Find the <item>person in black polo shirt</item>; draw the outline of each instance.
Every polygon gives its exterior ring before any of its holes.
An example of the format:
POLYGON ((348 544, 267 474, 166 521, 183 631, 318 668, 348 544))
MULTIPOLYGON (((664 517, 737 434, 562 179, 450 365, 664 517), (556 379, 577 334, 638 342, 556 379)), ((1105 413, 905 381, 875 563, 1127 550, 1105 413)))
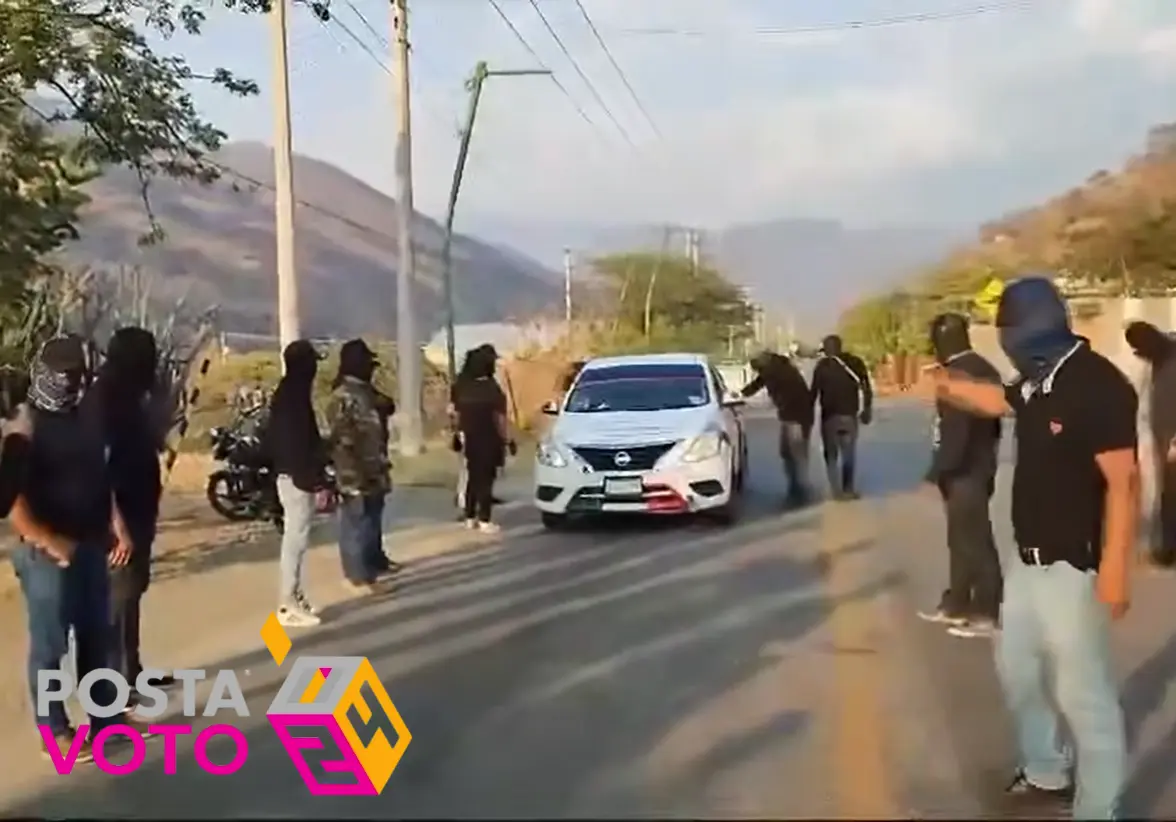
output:
POLYGON ((1004 388, 978 382, 943 368, 936 375, 939 398, 989 417, 1014 414, 1017 448, 1012 494, 1012 520, 1017 550, 1007 570, 997 651, 999 673, 1015 720, 1021 765, 1007 791, 1023 815, 1040 815, 1044 804, 1072 801, 1076 819, 1115 819, 1125 778, 1126 756, 1124 725, 1109 648, 1109 621, 1123 617, 1129 606, 1128 576, 1136 534, 1139 493, 1136 419, 1137 395, 1124 374, 1071 331, 1064 303, 1048 278, 1032 277, 1010 283, 1002 295, 996 319, 1002 347, 1020 376, 1004 388), (1068 775, 1075 763, 1059 741, 1059 720, 1044 690, 1044 667, 1051 669, 1056 701, 1076 743, 1076 796, 1068 775))
MULTIPOLYGON (((918 613, 921 618, 948 625, 950 634, 977 638, 991 635, 997 623, 1002 592, 1002 574, 989 513, 990 499, 994 491, 1001 431, 1001 421, 978 416, 941 401, 937 405, 933 456, 925 480, 942 495, 946 517, 949 558, 949 585, 935 611, 918 613)), ((956 313, 943 313, 932 319, 929 334, 937 362, 969 377, 1000 386, 1001 378, 995 367, 972 348, 966 317, 956 313)))

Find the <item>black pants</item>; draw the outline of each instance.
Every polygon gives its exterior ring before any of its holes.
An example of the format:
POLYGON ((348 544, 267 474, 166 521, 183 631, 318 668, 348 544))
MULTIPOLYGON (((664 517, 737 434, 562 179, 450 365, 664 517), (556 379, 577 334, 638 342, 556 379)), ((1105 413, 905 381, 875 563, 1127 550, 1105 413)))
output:
POLYGON ((998 552, 994 540, 989 510, 990 499, 994 491, 995 481, 966 476, 946 480, 939 484, 946 512, 949 556, 949 587, 941 604, 944 610, 955 615, 996 619, 999 615, 1003 585, 1003 581, 998 552))
POLYGON ((490 522, 494 502, 493 497, 494 484, 502 460, 501 449, 490 447, 472 447, 468 439, 465 453, 467 476, 464 504, 465 519, 475 519, 480 522, 490 522))
POLYGON ((149 586, 152 547, 157 526, 153 520, 139 523, 128 522, 127 526, 133 544, 133 554, 127 565, 110 570, 111 648, 110 667, 118 671, 133 685, 135 679, 142 670, 142 664, 140 651, 142 599, 149 586))
POLYGON ((1161 459, 1157 476, 1159 487, 1159 505, 1160 545, 1153 550, 1153 559, 1159 564, 1167 566, 1176 565, 1176 464, 1161 459))
POLYGON ((834 415, 822 420, 821 427, 823 452, 830 492, 834 495, 855 490, 856 449, 859 429, 857 417, 849 415, 834 415))

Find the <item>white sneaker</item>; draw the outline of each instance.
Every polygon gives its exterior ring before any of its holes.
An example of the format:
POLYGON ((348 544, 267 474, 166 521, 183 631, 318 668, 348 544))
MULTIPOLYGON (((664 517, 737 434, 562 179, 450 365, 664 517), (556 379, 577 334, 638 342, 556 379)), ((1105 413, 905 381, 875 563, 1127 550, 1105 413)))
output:
POLYGON ((498 524, 491 522, 479 522, 477 525, 477 529, 484 534, 497 534, 501 532, 501 528, 498 524))
POLYGON ((478 520, 473 519, 465 519, 465 528, 468 530, 477 530, 479 526, 478 520))
POLYGON ((306 612, 295 606, 283 606, 278 609, 277 615, 279 623, 283 626, 288 627, 311 627, 321 624, 321 619, 316 615, 306 612))

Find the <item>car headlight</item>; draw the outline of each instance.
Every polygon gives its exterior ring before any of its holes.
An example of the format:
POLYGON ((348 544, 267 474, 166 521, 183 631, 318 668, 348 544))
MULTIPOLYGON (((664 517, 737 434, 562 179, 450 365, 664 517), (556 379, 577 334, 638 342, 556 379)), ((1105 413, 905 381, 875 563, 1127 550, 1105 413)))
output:
POLYGON ((683 462, 698 462, 707 460, 717 457, 720 453, 722 440, 719 433, 711 431, 702 433, 690 440, 682 456, 683 462))
POLYGON ((544 466, 554 468, 563 468, 568 466, 569 462, 568 458, 556 444, 550 441, 541 441, 537 447, 536 456, 538 463, 544 466))

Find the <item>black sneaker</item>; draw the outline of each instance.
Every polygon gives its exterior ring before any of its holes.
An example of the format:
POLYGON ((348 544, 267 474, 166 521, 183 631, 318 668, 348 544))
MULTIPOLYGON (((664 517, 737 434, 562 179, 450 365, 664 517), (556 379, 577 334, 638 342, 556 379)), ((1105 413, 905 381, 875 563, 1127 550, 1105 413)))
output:
MULTIPOLYGON (((62 758, 67 756, 75 740, 76 732, 72 727, 66 731, 55 735, 54 741, 62 758)), ((78 754, 74 764, 86 764, 95 760, 90 739, 82 739, 79 743, 78 754)), ((41 747, 41 753, 44 758, 50 760, 54 758, 50 752, 47 742, 42 738, 41 747)))
POLYGON ((1018 770, 1004 792, 1004 803, 1008 812, 1017 814, 1017 818, 1030 818, 1069 813, 1072 805, 1075 791, 1072 783, 1062 788, 1052 789, 1037 786, 1028 780, 1023 770, 1018 770))

